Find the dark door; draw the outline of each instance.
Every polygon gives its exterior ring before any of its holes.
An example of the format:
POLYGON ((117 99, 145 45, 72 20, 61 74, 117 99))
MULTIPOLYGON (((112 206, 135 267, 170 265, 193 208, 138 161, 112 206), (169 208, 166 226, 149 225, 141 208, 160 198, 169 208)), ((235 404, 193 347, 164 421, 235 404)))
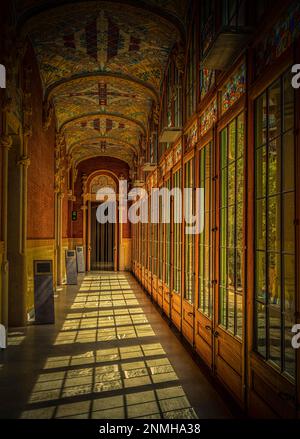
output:
POLYGON ((114 270, 114 254, 115 224, 109 223, 104 224, 100 224, 97 220, 96 215, 97 205, 92 205, 91 226, 91 270, 114 270))

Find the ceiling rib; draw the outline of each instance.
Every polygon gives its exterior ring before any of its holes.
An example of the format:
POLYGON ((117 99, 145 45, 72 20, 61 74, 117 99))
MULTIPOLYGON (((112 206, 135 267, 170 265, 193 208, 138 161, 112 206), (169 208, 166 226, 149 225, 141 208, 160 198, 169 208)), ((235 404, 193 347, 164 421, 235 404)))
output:
POLYGON ((121 144, 130 149, 135 153, 139 152, 138 151, 138 149, 136 146, 121 139, 109 136, 98 136, 96 137, 92 137, 76 142, 69 147, 69 152, 71 153, 73 149, 83 144, 89 144, 87 143, 92 142, 98 141, 100 142, 105 140, 106 141, 111 141, 115 143, 116 145, 121 144))
MULTIPOLYGON (((163 9, 157 6, 148 4, 142 0, 137 3, 136 1, 132 0, 109 0, 107 1, 102 1, 102 3, 117 3, 126 5, 134 7, 138 9, 142 9, 150 12, 156 15, 174 25, 177 29, 180 35, 181 40, 184 41, 185 35, 185 28, 182 20, 180 20, 178 16, 163 9)), ((31 8, 27 11, 22 14, 18 19, 18 26, 20 33, 26 22, 37 15, 46 11, 55 9, 65 5, 76 4, 86 2, 93 2, 100 3, 102 0, 61 0, 55 4, 54 4, 53 0, 48 0, 37 6, 31 8)))
POLYGON ((141 129, 144 135, 146 135, 146 130, 143 124, 140 122, 123 114, 119 114, 108 112, 93 112, 95 113, 90 113, 72 118, 71 118, 66 121, 61 125, 60 130, 61 132, 67 129, 68 125, 73 123, 74 122, 78 122, 87 119, 95 117, 105 118, 110 117, 116 119, 125 121, 133 123, 141 129))

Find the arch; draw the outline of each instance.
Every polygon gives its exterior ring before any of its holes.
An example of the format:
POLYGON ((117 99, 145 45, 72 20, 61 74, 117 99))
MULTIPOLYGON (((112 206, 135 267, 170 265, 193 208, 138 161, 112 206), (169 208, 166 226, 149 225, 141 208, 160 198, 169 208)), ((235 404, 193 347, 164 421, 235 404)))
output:
POLYGON ((158 93, 154 87, 150 84, 142 81, 137 78, 128 75, 115 72, 109 72, 111 73, 103 72, 99 72, 96 74, 93 72, 90 73, 89 72, 85 73, 81 73, 74 75, 71 77, 62 79, 52 84, 45 92, 45 101, 50 100, 56 93, 60 91, 60 88, 67 84, 75 84, 80 81, 84 79, 88 81, 96 81, 100 79, 117 79, 121 80, 130 84, 138 85, 141 89, 145 90, 146 96, 151 97, 155 102, 159 102, 159 97, 158 93))
POLYGON ((91 182, 92 184, 93 179, 99 176, 104 175, 110 177, 114 182, 118 190, 119 177, 118 179, 118 177, 114 172, 109 170, 104 169, 100 169, 95 171, 94 171, 88 175, 87 180, 86 187, 87 189, 91 187, 91 182))
POLYGON ((126 147, 135 153, 138 153, 138 149, 136 146, 121 139, 116 138, 108 136, 99 136, 97 137, 92 137, 76 142, 73 144, 68 148, 68 152, 72 153, 72 152, 75 148, 79 146, 80 147, 83 143, 86 144, 90 142, 105 140, 114 142, 116 145, 114 146, 118 146, 118 144, 120 144, 126 147))
POLYGON ((102 118, 109 117, 114 118, 117 120, 121 120, 129 122, 134 124, 140 128, 146 136, 146 130, 143 124, 140 122, 134 119, 123 114, 112 113, 108 112, 107 113, 99 112, 92 112, 94 113, 90 113, 83 115, 74 117, 69 119, 62 124, 60 128, 60 131, 67 129, 67 125, 71 124, 71 123, 87 119, 94 117, 98 117, 102 118))
POLYGON ((122 161, 125 163, 130 167, 128 168, 132 168, 132 163, 116 154, 104 155, 103 154, 95 155, 91 154, 78 159, 74 161, 75 165, 77 166, 84 161, 92 158, 103 157, 111 157, 122 161))
MULTIPOLYGON (((138 5, 132 0, 109 0, 109 2, 114 3, 120 3, 140 9, 146 10, 155 15, 163 19, 172 24, 177 30, 181 39, 185 38, 185 27, 183 21, 177 15, 162 9, 159 6, 151 5, 142 0, 140 0, 138 5)), ((60 0, 58 4, 53 4, 53 0, 48 0, 37 6, 32 7, 27 11, 22 14, 18 18, 18 28, 21 33, 26 22, 32 19, 46 11, 52 9, 58 8, 62 6, 80 3, 84 2, 81 0, 60 0)), ((87 2, 95 2, 100 0, 84 0, 87 2)))

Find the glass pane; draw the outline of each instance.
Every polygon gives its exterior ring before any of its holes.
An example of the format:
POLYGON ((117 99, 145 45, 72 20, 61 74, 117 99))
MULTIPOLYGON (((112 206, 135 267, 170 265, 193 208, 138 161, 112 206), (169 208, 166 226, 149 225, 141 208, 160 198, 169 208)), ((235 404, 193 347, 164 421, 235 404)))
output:
POLYGON ((236 283, 236 288, 237 292, 241 292, 242 291, 243 281, 243 253, 242 249, 236 249, 236 280, 235 285, 236 283))
POLYGON ((295 351, 291 344, 291 341, 293 334, 291 330, 295 322, 294 311, 295 313, 295 257, 290 255, 285 255, 283 265, 284 263, 284 275, 283 273, 284 281, 284 291, 285 323, 285 370, 293 377, 295 377, 295 351))
POLYGON ((290 71, 285 75, 284 80, 284 131, 286 131, 294 127, 294 108, 295 92, 293 88, 291 87, 292 75, 291 71, 290 71))
POLYGON ((237 158, 241 157, 243 155, 244 151, 244 115, 243 113, 238 117, 237 122, 237 158))
POLYGON ((242 333, 243 327, 242 329, 243 319, 243 311, 242 300, 242 296, 238 294, 236 296, 236 304, 237 324, 236 335, 242 338, 242 333))
POLYGON ((233 248, 235 245, 235 206, 228 208, 228 241, 227 246, 233 248))
POLYGON ((295 249, 295 226, 294 222, 295 218, 295 196, 293 192, 289 193, 283 195, 283 251, 291 253, 294 253, 295 249))
POLYGON ((280 196, 275 196, 268 199, 268 249, 279 252, 281 248, 281 236, 280 219, 281 215, 280 204, 280 196))
POLYGON ((230 286, 234 286, 235 284, 235 251, 232 249, 228 249, 227 252, 227 285, 230 286))
POLYGON ((236 202, 239 203, 243 203, 244 189, 244 161, 241 157, 237 162, 237 180, 236 184, 237 188, 237 193, 236 202))
POLYGON ((269 308, 269 356, 270 360, 277 364, 280 368, 281 364, 281 322, 280 307, 277 305, 270 305, 269 308))
POLYGON ((275 138, 279 136, 281 131, 281 85, 280 80, 271 86, 269 90, 268 101, 268 122, 269 136, 269 140, 275 138))
POLYGON ((256 267, 255 271, 256 279, 256 298, 264 302, 266 301, 266 256, 264 252, 256 252, 256 267))
POLYGON ((236 219, 236 246, 241 248, 243 245, 243 211, 242 204, 238 205, 237 204, 236 219))
POLYGON ((266 93, 265 93, 259 97, 256 101, 255 108, 255 139, 256 147, 260 147, 266 143, 266 132, 267 134, 266 126, 267 120, 266 97, 266 93))
POLYGON ((261 199, 256 202, 256 249, 259 250, 265 250, 266 244, 266 201, 265 199, 261 199))
POLYGON ((256 151, 255 174, 256 172, 256 197, 259 198, 266 196, 266 165, 267 161, 266 156, 266 148, 267 147, 263 146, 256 151))
POLYGON ((227 128, 225 128, 221 133, 221 168, 224 168, 227 164, 227 128))
POLYGON ((293 131, 288 131, 283 137, 282 151, 283 157, 282 156, 283 164, 283 191, 293 190, 295 186, 295 163, 294 140, 294 135, 293 131))
POLYGON ((229 124, 229 140, 228 157, 228 161, 230 162, 236 159, 236 120, 235 120, 229 124))
POLYGON ((224 247, 227 245, 227 237, 226 233, 227 227, 227 211, 226 209, 222 209, 221 212, 221 228, 220 232, 221 236, 221 246, 224 247))
POLYGON ((222 287, 220 289, 220 324, 226 327, 227 314, 226 305, 226 289, 222 287))
POLYGON ((228 205, 232 205, 235 203, 236 199, 235 189, 236 187, 235 175, 235 171, 236 165, 234 161, 233 163, 228 166, 228 205))
POLYGON ((234 290, 232 289, 228 289, 228 325, 227 329, 234 334, 235 312, 235 297, 234 290))
POLYGON ((226 272, 227 264, 226 249, 221 249, 220 262, 221 266, 220 275, 220 285, 225 286, 226 286, 226 272))
POLYGON ((227 206, 227 170, 226 168, 222 170, 221 181, 221 207, 223 207, 227 206))
POLYGON ((260 303, 256 303, 256 346, 257 350, 262 356, 266 357, 266 306, 260 303))
POLYGON ((268 157, 268 186, 269 184, 268 190, 269 194, 276 194, 280 192, 281 186, 281 169, 280 146, 280 139, 276 139, 269 144, 268 157))
POLYGON ((275 305, 280 305, 281 299, 281 290, 280 285, 281 281, 280 262, 280 254, 269 253, 268 258, 268 289, 269 303, 275 305))

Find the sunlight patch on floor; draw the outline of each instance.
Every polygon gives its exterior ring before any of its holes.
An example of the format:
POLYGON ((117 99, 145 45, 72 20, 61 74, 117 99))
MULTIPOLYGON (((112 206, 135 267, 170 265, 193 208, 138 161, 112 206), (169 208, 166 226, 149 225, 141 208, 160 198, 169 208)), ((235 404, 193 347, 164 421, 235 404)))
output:
POLYGON ((139 290, 137 284, 126 274, 94 274, 85 276, 72 305, 52 346, 61 349, 69 349, 72 344, 77 343, 83 344, 93 343, 94 347, 88 347, 80 354, 66 354, 49 356, 34 385, 26 406, 20 417, 25 418, 93 418, 102 419, 125 418, 182 418, 189 419, 197 417, 179 383, 179 379, 161 344, 157 342, 158 335, 154 332, 136 297, 135 291, 139 290), (151 339, 141 343, 141 339, 148 337, 151 339))

